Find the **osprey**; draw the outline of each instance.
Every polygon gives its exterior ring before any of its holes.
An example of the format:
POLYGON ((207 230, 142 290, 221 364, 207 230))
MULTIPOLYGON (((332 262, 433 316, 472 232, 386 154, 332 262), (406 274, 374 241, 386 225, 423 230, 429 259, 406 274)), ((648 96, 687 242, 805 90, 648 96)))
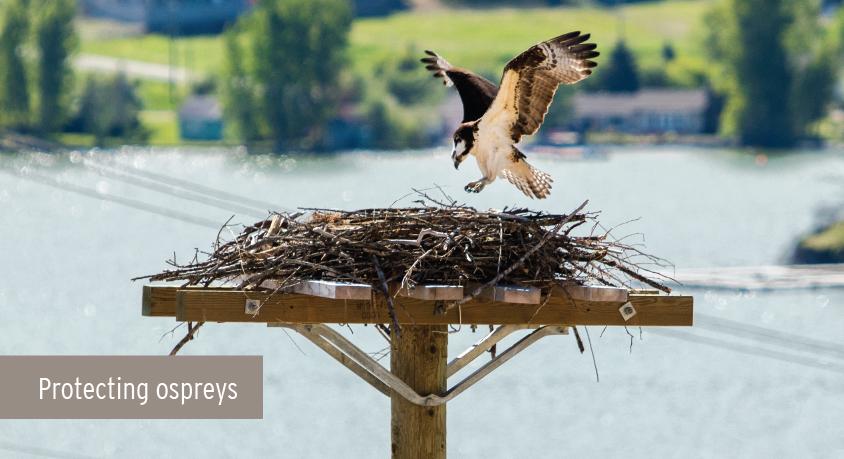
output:
POLYGON ((455 67, 433 51, 426 50, 427 57, 421 59, 432 72, 434 77, 442 78, 446 86, 455 86, 460 96, 464 111, 463 119, 453 136, 454 147, 451 155, 456 169, 469 154, 474 155, 483 174, 482 178, 466 185, 465 191, 477 193, 500 176, 506 179, 529 197, 542 199, 550 194, 552 179, 550 175, 535 168, 526 161, 526 156, 515 146, 523 136, 535 134, 542 123, 559 84, 573 84, 586 78, 597 64, 589 59, 599 56, 594 43, 585 43, 591 35, 571 32, 533 46, 513 59, 505 66, 499 88, 486 79, 467 70, 455 67))

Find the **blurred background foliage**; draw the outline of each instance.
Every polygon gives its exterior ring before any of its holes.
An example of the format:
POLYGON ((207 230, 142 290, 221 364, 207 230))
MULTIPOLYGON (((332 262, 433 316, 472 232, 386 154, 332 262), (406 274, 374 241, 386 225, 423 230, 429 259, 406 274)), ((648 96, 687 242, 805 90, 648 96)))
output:
POLYGON ((427 146, 448 138, 454 95, 428 76, 418 61, 423 49, 434 49, 453 63, 497 81, 504 63, 532 44, 570 30, 590 32, 602 53, 595 76, 574 87, 560 91, 545 124, 547 129, 563 129, 569 126, 576 92, 632 93, 645 88, 702 88, 708 92, 707 129, 726 141, 761 147, 787 147, 807 139, 837 140, 844 136, 839 88, 844 22, 837 0, 665 0, 661 1, 571 0, 567 1, 393 0, 262 0, 218 34, 188 35, 152 33, 88 16, 82 0, 0 0, 0 128, 61 140, 71 138, 99 144, 130 142, 179 143, 178 110, 189 98, 207 94, 219 100, 225 120, 225 142, 263 145, 275 149, 404 148, 427 146), (91 76, 97 70, 78 65, 80 55, 147 63, 184 70, 190 77, 176 82, 130 74, 112 80, 91 76), (127 101, 96 116, 113 120, 90 121, 92 100, 106 100, 120 85, 127 101), (134 124, 137 119, 138 129, 110 128, 134 124))

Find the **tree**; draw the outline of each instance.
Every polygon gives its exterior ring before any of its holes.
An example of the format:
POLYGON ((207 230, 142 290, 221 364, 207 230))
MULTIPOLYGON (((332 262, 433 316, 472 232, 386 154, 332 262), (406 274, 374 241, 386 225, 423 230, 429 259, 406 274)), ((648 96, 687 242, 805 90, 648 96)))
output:
POLYGON ((385 100, 378 100, 372 102, 368 108, 367 114, 374 141, 374 145, 379 148, 401 148, 396 138, 401 137, 397 133, 399 129, 394 121, 395 117, 391 116, 385 100))
POLYGON ((676 57, 676 52, 671 42, 666 41, 663 45, 661 52, 663 61, 666 63, 673 61, 676 57))
POLYGON ((27 6, 26 2, 22 0, 9 0, 5 5, 0 15, 3 19, 0 28, 0 124, 17 129, 25 127, 30 122, 30 108, 29 89, 24 60, 22 54, 22 48, 27 36, 29 25, 27 6))
POLYGON ((807 130, 812 124, 825 116, 832 101, 838 76, 840 61, 836 48, 827 42, 822 48, 805 66, 802 71, 796 74, 791 96, 793 101, 792 108, 795 128, 801 133, 807 130))
POLYGON ((255 101, 255 88, 247 74, 247 70, 243 58, 243 51, 238 39, 238 33, 234 30, 230 30, 224 34, 225 51, 225 75, 223 91, 223 100, 224 114, 231 127, 233 134, 242 141, 251 142, 260 139, 260 130, 255 101))
POLYGON ((705 46, 714 65, 712 78, 716 90, 726 96, 727 103, 721 118, 721 132, 737 137, 741 145, 784 148, 792 146, 801 135, 805 135, 809 126, 825 114, 827 106, 832 97, 838 59, 831 49, 833 40, 823 40, 823 28, 818 25, 818 0, 724 0, 705 17, 709 33, 705 46))
POLYGON ((766 147, 790 147, 795 141, 791 112, 791 91, 793 76, 789 63, 784 41, 785 34, 792 21, 783 0, 732 0, 732 6, 738 26, 735 47, 734 58, 730 64, 735 73, 737 89, 743 103, 738 114, 739 129, 738 133, 741 144, 766 147), (765 14, 758 13, 765 10, 765 14))
POLYGON ((338 98, 337 81, 345 63, 345 53, 352 17, 351 8, 346 0, 261 0, 253 17, 254 22, 249 29, 253 46, 254 68, 253 72, 262 121, 267 127, 269 136, 278 146, 309 147, 317 146, 327 123, 336 111, 338 98))
POLYGON ((420 110, 401 105, 392 97, 388 96, 383 98, 370 100, 366 105, 366 117, 371 136, 371 145, 376 148, 385 149, 396 149, 411 148, 429 144, 431 140, 430 133, 426 128, 430 120, 425 116, 431 112, 421 113, 420 110))
POLYGON ((109 98, 103 102, 102 107, 110 106, 111 121, 109 128, 109 136, 119 137, 132 143, 145 143, 150 134, 140 121, 140 113, 143 108, 143 104, 138 96, 134 86, 127 78, 125 74, 121 72, 116 75, 107 83, 105 92, 109 98))
POLYGON ((375 66, 373 75, 368 78, 358 76, 345 92, 344 102, 357 104, 365 124, 365 133, 364 142, 373 148, 390 149, 416 148, 429 145, 433 141, 440 121, 437 116, 439 104, 446 91, 430 91, 432 83, 430 73, 418 63, 420 54, 415 45, 409 45, 403 53, 381 61, 375 66))
POLYGON ((37 128, 43 133, 52 133, 60 129, 65 119, 67 107, 66 101, 72 81, 72 70, 68 59, 78 43, 73 23, 75 12, 75 2, 71 0, 39 0, 33 9, 36 15, 35 26, 35 40, 38 53, 37 72, 37 91, 38 97, 37 128))
POLYGON ((426 102, 432 99, 431 82, 430 74, 423 66, 419 65, 419 56, 421 52, 414 46, 409 46, 402 55, 394 57, 382 63, 376 71, 376 78, 384 82, 387 90, 397 101, 401 106, 410 106, 426 102))
POLYGON ((600 73, 600 89, 612 92, 633 92, 638 91, 640 85, 637 67, 635 57, 632 52, 626 45, 624 41, 620 39, 611 52, 607 66, 600 73))
POLYGON ((97 145, 102 147, 108 137, 120 138, 124 141, 134 143, 144 143, 148 138, 149 132, 142 124, 139 117, 142 105, 133 85, 129 82, 124 74, 120 73, 108 79, 90 76, 85 80, 85 84, 79 100, 78 109, 75 115, 68 124, 69 128, 76 131, 93 134, 97 145))

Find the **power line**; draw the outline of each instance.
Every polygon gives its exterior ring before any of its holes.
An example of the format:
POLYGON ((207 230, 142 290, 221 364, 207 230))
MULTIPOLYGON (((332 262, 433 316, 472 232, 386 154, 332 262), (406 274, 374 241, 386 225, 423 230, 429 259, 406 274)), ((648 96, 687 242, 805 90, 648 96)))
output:
POLYGON ((766 341, 775 345, 792 349, 796 347, 802 348, 806 352, 826 354, 837 358, 844 359, 844 344, 840 345, 810 338, 791 333, 783 332, 740 322, 699 313, 695 313, 695 327, 718 333, 747 337, 761 341, 766 341))
POLYGON ((0 450, 12 453, 25 454, 29 456, 43 457, 57 459, 89 459, 95 456, 82 455, 74 453, 70 453, 62 451, 27 445, 10 443, 4 441, 0 441, 0 450))
POLYGON ((221 225, 211 220, 179 212, 163 207, 150 204, 144 202, 105 193, 101 193, 95 190, 77 185, 62 182, 56 179, 35 173, 30 172, 26 173, 15 173, 5 170, 0 169, 4 172, 21 178, 52 187, 100 200, 113 202, 150 213, 217 230, 221 225))
POLYGON ((96 172, 101 175, 113 178, 128 184, 148 189, 160 193, 203 204, 220 209, 257 218, 262 218, 266 217, 266 210, 259 213, 253 208, 243 206, 170 185, 163 185, 157 184, 149 179, 145 179, 134 177, 130 173, 95 163, 86 159, 83 163, 85 167, 96 172))
POLYGON ((802 356, 740 343, 730 342, 726 342, 718 339, 675 330, 660 328, 654 328, 647 331, 650 333, 690 342, 707 345, 745 354, 759 356, 787 362, 818 369, 832 371, 837 373, 844 374, 844 366, 832 363, 827 363, 817 359, 807 358, 802 356))
MULTIPOLYGON (((173 185, 187 189, 192 189, 210 196, 214 196, 218 199, 238 204, 247 204, 254 208, 267 211, 273 209, 285 210, 276 204, 271 203, 244 196, 242 196, 213 188, 200 184, 182 179, 175 178, 167 175, 136 169, 132 169, 130 173, 163 183, 173 185)), ((125 172, 129 168, 123 168, 125 172)))

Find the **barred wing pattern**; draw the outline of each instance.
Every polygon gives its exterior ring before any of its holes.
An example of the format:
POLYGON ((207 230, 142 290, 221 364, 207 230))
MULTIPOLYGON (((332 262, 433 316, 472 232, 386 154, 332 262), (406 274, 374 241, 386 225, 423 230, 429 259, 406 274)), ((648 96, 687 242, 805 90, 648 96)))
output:
POLYGON ((560 84, 574 84, 588 77, 597 63, 589 59, 599 56, 594 43, 585 43, 590 37, 589 33, 582 35, 578 32, 571 32, 537 44, 510 61, 505 68, 499 93, 489 111, 503 110, 511 116, 496 116, 496 120, 508 122, 512 141, 516 144, 522 136, 534 134, 542 123, 557 89, 560 84))

